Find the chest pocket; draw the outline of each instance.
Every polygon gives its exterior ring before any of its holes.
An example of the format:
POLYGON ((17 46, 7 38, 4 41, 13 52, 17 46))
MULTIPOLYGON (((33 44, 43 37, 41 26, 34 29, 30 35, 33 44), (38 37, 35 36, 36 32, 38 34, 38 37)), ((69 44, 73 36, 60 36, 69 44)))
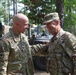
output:
POLYGON ((11 43, 10 41, 11 48, 10 46, 11 50, 10 48, 10 54, 9 59, 13 61, 16 61, 14 60, 25 62, 27 63, 28 62, 27 58, 28 60, 27 56, 27 52, 26 47, 24 43, 23 44, 20 42, 16 42, 12 41, 11 43), (25 60, 26 60, 27 61, 25 61, 25 60))

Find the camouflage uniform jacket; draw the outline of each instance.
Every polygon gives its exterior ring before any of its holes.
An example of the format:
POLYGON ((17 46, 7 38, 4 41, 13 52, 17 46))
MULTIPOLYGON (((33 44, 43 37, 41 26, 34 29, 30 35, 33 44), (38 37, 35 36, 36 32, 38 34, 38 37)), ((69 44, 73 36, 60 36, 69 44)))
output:
POLYGON ((30 49, 29 45, 26 39, 27 37, 23 34, 19 35, 21 36, 17 36, 12 32, 11 28, 10 30, 4 37, 2 42, 0 39, 0 43, 2 43, 0 47, 0 75, 16 75, 16 74, 16 73, 20 73, 21 74, 17 74, 18 75, 34 75, 33 63, 30 49), (6 43, 4 43, 5 40, 6 43))
MULTIPOLYGON (((73 60, 72 57, 76 52, 75 53, 76 49, 76 37, 72 34, 63 30, 64 29, 61 29, 58 34, 51 39, 49 45, 48 51, 49 55, 47 59, 48 61, 47 66, 49 67, 47 69, 49 70, 51 75, 69 75, 70 74, 71 75, 76 75, 76 73, 74 74, 73 74, 74 70, 73 60)), ((75 69, 76 71, 76 68, 75 69)))

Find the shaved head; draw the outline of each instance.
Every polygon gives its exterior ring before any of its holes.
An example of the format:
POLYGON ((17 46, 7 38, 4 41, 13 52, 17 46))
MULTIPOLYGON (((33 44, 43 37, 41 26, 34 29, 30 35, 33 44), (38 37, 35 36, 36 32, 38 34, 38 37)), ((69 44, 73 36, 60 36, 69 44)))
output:
POLYGON ((24 33, 28 28, 29 20, 27 16, 21 13, 19 13, 15 15, 13 19, 13 28, 12 28, 14 33, 17 34, 24 33))
POLYGON ((15 15, 13 19, 13 23, 20 23, 22 21, 28 21, 28 17, 25 15, 21 13, 19 13, 15 15))

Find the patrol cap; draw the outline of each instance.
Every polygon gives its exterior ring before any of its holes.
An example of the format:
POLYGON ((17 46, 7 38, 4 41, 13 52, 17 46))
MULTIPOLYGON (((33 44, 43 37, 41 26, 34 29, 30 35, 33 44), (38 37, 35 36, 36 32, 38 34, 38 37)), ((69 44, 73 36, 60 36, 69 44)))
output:
POLYGON ((57 12, 53 12, 55 13, 50 13, 44 16, 44 22, 43 23, 45 24, 50 22, 54 20, 58 20, 59 18, 59 16, 57 12))

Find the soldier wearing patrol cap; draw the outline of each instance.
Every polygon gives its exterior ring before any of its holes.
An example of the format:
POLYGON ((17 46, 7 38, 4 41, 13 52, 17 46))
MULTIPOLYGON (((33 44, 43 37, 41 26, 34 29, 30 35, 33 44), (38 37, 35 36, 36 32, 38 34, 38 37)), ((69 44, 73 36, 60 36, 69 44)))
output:
POLYGON ((60 26, 60 21, 59 16, 57 12, 52 13, 48 14, 44 17, 44 25, 45 23, 48 30, 53 36, 53 37, 50 41, 48 47, 49 45, 48 50, 47 65, 47 71, 50 72, 50 75, 76 75, 76 37, 72 34, 63 30, 60 26))

